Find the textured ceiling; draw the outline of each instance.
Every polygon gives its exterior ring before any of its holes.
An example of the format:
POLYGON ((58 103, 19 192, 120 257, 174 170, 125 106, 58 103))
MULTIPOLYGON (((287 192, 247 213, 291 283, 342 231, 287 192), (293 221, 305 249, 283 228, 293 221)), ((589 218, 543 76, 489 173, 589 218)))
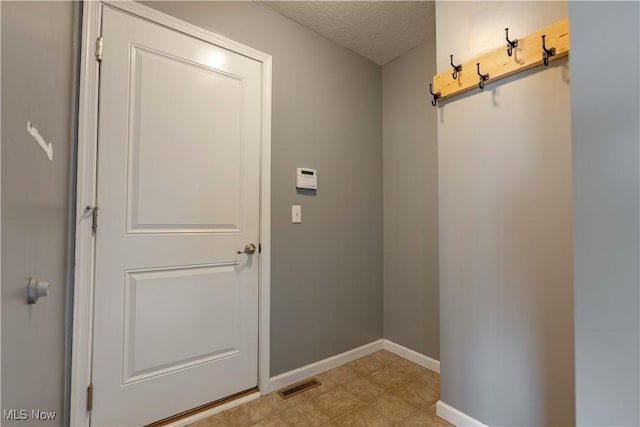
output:
POLYGON ((334 41, 338 44, 350 49, 378 64, 382 65, 406 52, 424 41, 435 33, 435 9, 433 1, 259 1, 259 3, 296 22, 334 41))

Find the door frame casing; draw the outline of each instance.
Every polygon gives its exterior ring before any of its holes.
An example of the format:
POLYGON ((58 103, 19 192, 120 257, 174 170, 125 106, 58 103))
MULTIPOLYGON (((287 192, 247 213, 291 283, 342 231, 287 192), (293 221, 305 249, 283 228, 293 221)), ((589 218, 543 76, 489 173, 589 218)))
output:
POLYGON ((130 0, 122 1, 98 1, 84 0, 82 13, 81 60, 79 91, 77 169, 75 224, 76 237, 75 248, 73 321, 70 402, 70 424, 76 426, 89 426, 91 413, 87 409, 87 388, 91 382, 92 360, 94 287, 95 247, 95 236, 92 231, 91 211, 86 208, 96 206, 99 80, 99 65, 95 55, 96 38, 101 34, 102 10, 107 6, 253 59, 261 63, 262 104, 260 157, 261 161, 260 184, 260 237, 261 251, 259 258, 258 386, 262 394, 269 392, 270 320, 270 266, 271 136, 271 96, 272 56, 130 0))

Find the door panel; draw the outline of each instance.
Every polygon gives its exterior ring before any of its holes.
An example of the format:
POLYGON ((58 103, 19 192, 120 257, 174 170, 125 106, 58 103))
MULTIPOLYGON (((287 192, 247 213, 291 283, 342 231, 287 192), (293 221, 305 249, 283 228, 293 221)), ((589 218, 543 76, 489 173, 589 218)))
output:
POLYGON ((240 303, 234 263, 217 265, 134 271, 127 272, 125 284, 124 351, 125 373, 124 384, 135 381, 237 354, 239 346, 239 309, 240 303), (175 306, 190 307, 189 311, 176 310, 175 306))
POLYGON ((133 46, 131 63, 130 116, 129 179, 128 232, 239 231, 242 182, 242 144, 243 80, 184 60, 133 46), (180 173, 166 173, 172 169, 180 173), (223 199, 226 203, 212 203, 223 199))
POLYGON ((105 6, 103 16, 104 58, 101 64, 98 172, 99 225, 96 244, 93 374, 94 394, 93 425, 144 425, 256 386, 258 355, 258 255, 236 254, 248 242, 259 243, 259 174, 262 82, 260 62, 105 6))

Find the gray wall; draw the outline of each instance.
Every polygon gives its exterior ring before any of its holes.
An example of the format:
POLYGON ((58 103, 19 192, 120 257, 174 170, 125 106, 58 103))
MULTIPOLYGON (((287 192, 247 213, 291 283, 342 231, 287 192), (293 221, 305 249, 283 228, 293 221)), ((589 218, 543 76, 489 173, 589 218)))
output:
POLYGON ((67 295, 67 265, 70 169, 70 161, 73 144, 72 124, 74 71, 74 2, 3 2, 1 27, 2 53, 2 98, 1 103, 2 131, 1 164, 2 201, 2 409, 38 409, 58 412, 53 422, 3 420, 3 425, 62 425, 65 375, 65 303, 67 295), (51 282, 50 295, 32 306, 26 305, 26 281, 30 275, 51 282), (49 158, 27 131, 27 120, 37 128, 46 141, 53 144, 53 162, 49 158))
POLYGON ((384 334, 385 338, 438 360, 439 354, 438 264, 438 208, 436 111, 425 91, 431 76, 435 73, 435 38, 431 38, 417 47, 383 66, 383 184, 384 206, 384 334))
MULTIPOLYGON (((572 248, 572 210, 569 63, 564 59, 486 86, 483 93, 478 89, 444 103, 438 112, 438 143, 441 358, 441 400, 490 426, 570 425, 574 423, 572 248)), ((458 61, 465 61, 504 44, 504 28, 509 26, 511 37, 524 35, 567 16, 567 2, 437 2, 436 9, 438 70, 450 70, 449 55, 454 54, 458 61)))
POLYGON ((382 337, 382 187, 381 72, 380 67, 254 2, 153 2, 144 4, 267 53, 273 55, 272 185, 271 370, 272 376, 345 351, 382 337), (297 193, 295 187, 295 168, 302 166, 318 169, 318 194, 297 193), (302 224, 291 224, 291 207, 294 203, 302 205, 302 224))
POLYGON ((570 2, 572 86, 571 90, 573 146, 575 281, 576 415, 577 425, 615 425, 640 426, 639 283, 639 193, 640 95, 639 90, 640 68, 640 8, 638 2, 570 2), (594 61, 594 52, 606 52, 606 61, 594 61))

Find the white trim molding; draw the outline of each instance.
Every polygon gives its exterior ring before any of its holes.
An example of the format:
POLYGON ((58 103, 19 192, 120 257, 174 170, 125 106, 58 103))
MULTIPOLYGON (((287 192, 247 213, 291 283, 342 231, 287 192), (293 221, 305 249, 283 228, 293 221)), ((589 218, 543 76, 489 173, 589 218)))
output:
POLYGON ((305 379, 338 367, 345 364, 383 349, 388 351, 428 369, 438 373, 440 372, 440 362, 427 356, 393 342, 386 339, 380 339, 370 343, 345 352, 275 376, 271 378, 269 386, 261 389, 263 395, 273 390, 277 390, 305 379))
POLYGON ((381 339, 345 352, 319 361, 284 373, 271 378, 269 387, 263 394, 272 390, 277 390, 305 379, 335 368, 383 349, 383 339, 381 339))
MULTIPOLYGON (((271 155, 271 128, 272 56, 195 26, 131 0, 111 1, 84 0, 83 5, 81 63, 79 91, 78 131, 76 224, 72 354, 71 367, 70 424, 74 426, 89 426, 91 413, 86 409, 87 388, 91 382, 95 247, 95 239, 91 227, 91 210, 86 207, 95 207, 97 182, 97 140, 99 72, 99 65, 95 58, 95 42, 101 31, 101 22, 103 7, 110 7, 251 58, 262 64, 262 121, 260 210, 260 241, 261 247, 259 271, 259 372, 258 385, 261 390, 268 387, 270 380, 269 366, 270 348, 270 245, 271 155)), ((228 404, 238 404, 255 398, 253 394, 228 404)))
POLYGON ((436 415, 454 425, 457 427, 488 427, 487 425, 462 412, 451 406, 445 403, 440 399, 436 404, 436 415))
POLYGON ((260 244, 261 250, 260 254, 259 275, 259 346, 258 387, 261 391, 264 388, 268 389, 270 382, 270 312, 271 304, 270 300, 271 256, 271 135, 272 63, 272 56, 262 54, 263 107, 261 157, 260 224, 260 244))
POLYGON ((91 228, 90 211, 85 210, 87 206, 94 207, 96 202, 97 123, 98 103, 99 67, 94 55, 95 41, 100 32, 101 3, 86 0, 83 4, 81 61, 79 95, 78 123, 77 174, 75 221, 76 234, 75 243, 75 259, 72 350, 71 361, 70 418, 70 426, 88 426, 90 422, 90 413, 86 408, 87 388, 91 382, 92 338, 93 322, 93 283, 95 240, 91 228))
POLYGON ((415 351, 384 338, 383 348, 386 350, 404 358, 421 366, 435 372, 440 373, 440 362, 421 353, 415 351))
MULTIPOLYGON (((1 297, 0 300, 0 343, 1 341, 1 331, 2 329, 1 324, 2 314, 2 310, 1 297)), ((2 144, 1 139, 1 112, 0 115, 0 153, 2 152, 1 148, 2 144)), ((0 204, 0 242, 2 241, 1 236, 1 201, 0 204)), ((0 70, 2 69, 1 64, 1 36, 0 39, 0 70)), ((1 17, 2 5, 0 1, 0 24, 1 22, 1 17)), ((0 388, 0 402, 2 402, 2 398, 1 387, 0 388)), ((1 92, 2 92, 0 83, 0 101, 2 99, 1 92)), ((0 190, 1 188, 1 169, 0 171, 0 190)), ((0 266, 2 265, 1 260, 1 248, 0 251, 0 266)), ((0 276, 0 289, 2 289, 1 284, 1 273, 0 276)), ((0 353, 0 366, 2 366, 1 361, 1 350, 0 353)), ((0 384, 1 382, 1 368, 0 370, 0 384)), ((1 70, 0 72, 0 81, 1 83, 1 70)), ((0 426, 2 425, 2 421, 0 419, 0 426)), ((0 166, 1 164, 1 155, 0 157, 0 166)), ((0 195, 0 202, 1 200, 1 193, 0 195)))

